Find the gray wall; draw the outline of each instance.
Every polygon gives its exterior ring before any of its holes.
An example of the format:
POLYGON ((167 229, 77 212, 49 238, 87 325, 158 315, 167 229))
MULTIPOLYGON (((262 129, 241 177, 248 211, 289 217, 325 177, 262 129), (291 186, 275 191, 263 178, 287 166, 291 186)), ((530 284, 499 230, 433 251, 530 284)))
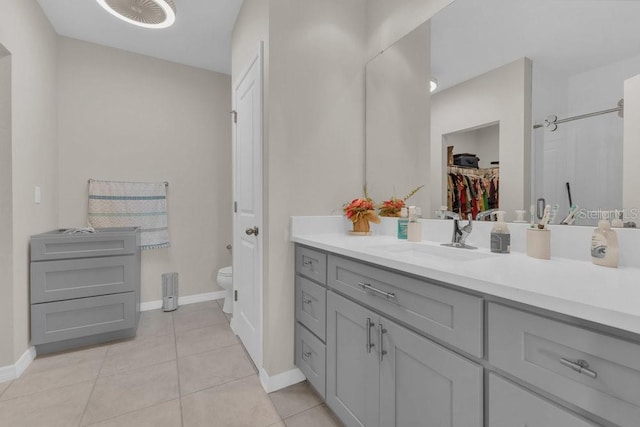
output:
POLYGON ((142 302, 161 299, 161 273, 176 271, 180 274, 180 296, 217 291, 216 274, 218 269, 231 264, 231 255, 224 247, 231 242, 231 122, 229 112, 231 103, 230 76, 72 39, 61 37, 58 46, 60 227, 80 227, 86 224, 88 178, 133 181, 169 181, 168 204, 171 248, 142 251, 142 302))
MULTIPOLYGON (((3 280, 0 286, 0 338, 2 342, 0 353, 0 366, 12 365, 29 347, 28 247, 30 235, 49 230, 57 226, 58 204, 56 122, 57 114, 56 83, 56 36, 50 24, 35 1, 15 0, 5 0, 0 3, 0 42, 11 54, 11 73, 12 159, 11 201, 13 214, 12 257, 13 280, 3 280), (37 184, 42 187, 42 202, 38 206, 34 202, 34 188, 37 184)), ((2 249, 6 254, 7 249, 4 245, 2 249)), ((7 277, 3 270, 3 277, 7 277)))

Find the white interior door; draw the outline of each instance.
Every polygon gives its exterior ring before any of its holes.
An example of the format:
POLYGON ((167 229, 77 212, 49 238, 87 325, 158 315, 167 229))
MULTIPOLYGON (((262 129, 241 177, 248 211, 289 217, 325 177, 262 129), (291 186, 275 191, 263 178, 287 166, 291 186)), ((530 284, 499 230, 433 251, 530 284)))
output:
POLYGON ((233 271, 234 303, 231 327, 241 340, 257 367, 262 367, 262 282, 263 274, 262 259, 263 255, 262 182, 262 148, 263 120, 262 71, 263 67, 262 44, 233 88, 234 116, 234 155, 233 166, 234 194, 233 271))

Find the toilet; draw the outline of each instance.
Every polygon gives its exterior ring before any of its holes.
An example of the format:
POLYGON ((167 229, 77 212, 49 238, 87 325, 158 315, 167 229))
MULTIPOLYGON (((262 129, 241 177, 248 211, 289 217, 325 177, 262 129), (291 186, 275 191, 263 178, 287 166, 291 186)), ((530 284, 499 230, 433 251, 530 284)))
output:
POLYGON ((219 286, 225 289, 225 298, 223 308, 223 312, 228 314, 232 313, 233 309, 233 295, 232 266, 227 266, 219 270, 217 276, 217 282, 219 286))

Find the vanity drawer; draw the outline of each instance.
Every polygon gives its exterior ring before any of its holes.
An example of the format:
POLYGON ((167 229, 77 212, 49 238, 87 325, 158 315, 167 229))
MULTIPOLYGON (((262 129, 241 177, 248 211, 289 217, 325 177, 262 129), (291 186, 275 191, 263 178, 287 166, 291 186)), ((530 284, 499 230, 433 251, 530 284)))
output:
POLYGON ((110 294, 134 290, 136 258, 132 256, 107 257, 35 262, 31 263, 31 303, 38 303, 110 294))
POLYGON ((422 332, 451 344, 477 357, 483 357, 483 298, 476 297, 421 280, 411 278, 389 271, 340 257, 330 255, 328 261, 328 285, 332 288, 411 326, 422 332))
POLYGON ((53 260, 64 259, 94 257, 135 254, 137 250, 137 236, 134 228, 125 228, 123 229, 104 229, 91 234, 63 234, 59 231, 32 236, 30 244, 31 261, 53 260))
POLYGON ((37 304, 31 305, 31 343, 35 345, 83 337, 91 335, 133 328, 136 324, 136 292, 128 292, 117 294, 37 304))
POLYGON ((321 252, 300 246, 296 246, 295 253, 296 260, 295 261, 295 269, 297 273, 317 282, 318 284, 326 285, 326 277, 327 255, 321 252))
POLYGON ((594 427, 598 425, 588 421, 571 412, 556 405, 506 380, 491 372, 489 376, 489 427, 512 427, 516 426, 541 427, 559 426, 564 427, 594 427))
POLYGON ((298 322, 296 322, 295 337, 295 361, 296 365, 303 373, 309 382, 325 400, 326 346, 316 337, 298 322))
POLYGON ((640 345, 568 324, 492 303, 488 312, 488 357, 491 364, 600 417, 622 426, 637 426, 640 419, 640 345), (585 361, 583 373, 579 372, 578 361, 585 361))
POLYGON ((316 284, 300 276, 296 276, 296 319, 306 326, 312 332, 322 340, 325 341, 326 329, 326 288, 316 284))

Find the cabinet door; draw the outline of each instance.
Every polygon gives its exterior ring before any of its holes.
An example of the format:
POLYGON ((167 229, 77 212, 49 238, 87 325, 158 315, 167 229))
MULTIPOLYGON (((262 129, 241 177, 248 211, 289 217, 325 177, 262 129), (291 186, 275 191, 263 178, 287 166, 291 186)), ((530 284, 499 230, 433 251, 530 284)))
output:
POLYGON ((481 427, 483 422, 482 375, 482 367, 413 332, 382 317, 376 329, 382 338, 381 342, 383 352, 380 365, 380 425, 387 427, 414 427, 418 426, 433 427, 447 426, 454 427, 481 427))
POLYGON ((494 427, 548 427, 552 426, 573 427, 594 427, 598 425, 585 420, 577 415, 570 412, 525 390, 491 372, 489 376, 489 426, 494 427))
POLYGON ((347 427, 356 427, 360 426, 379 427, 379 370, 375 329, 374 325, 378 323, 378 316, 358 305, 332 292, 327 292, 327 356, 326 402, 347 427))

